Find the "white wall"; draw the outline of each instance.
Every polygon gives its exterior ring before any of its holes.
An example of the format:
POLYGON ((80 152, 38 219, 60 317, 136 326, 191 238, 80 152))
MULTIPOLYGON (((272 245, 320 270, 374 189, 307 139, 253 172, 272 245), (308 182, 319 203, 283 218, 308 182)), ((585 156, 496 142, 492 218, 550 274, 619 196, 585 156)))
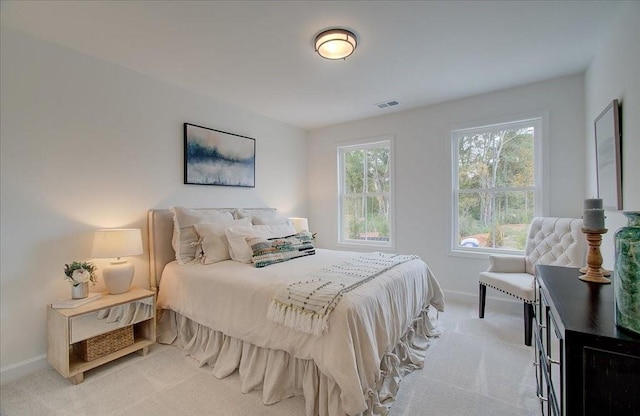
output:
MULTIPOLYGON (((337 191, 335 143, 392 133, 396 139, 396 172, 397 252, 420 254, 429 264, 447 290, 477 294, 477 273, 487 267, 487 260, 449 256, 448 251, 450 228, 450 128, 534 113, 547 113, 549 125, 549 215, 581 216, 582 199, 595 193, 593 120, 614 97, 622 102, 623 115, 624 210, 640 210, 640 167, 640 42, 640 3, 625 4, 612 30, 599 46, 585 77, 576 75, 446 103, 312 131, 308 148, 302 131, 226 105, 208 97, 195 95, 128 70, 20 34, 2 27, 0 53, 1 75, 0 164, 1 173, 0 330, 0 362, 2 382, 30 363, 41 362, 46 351, 45 306, 53 300, 69 296, 69 288, 62 278, 63 263, 89 257, 92 233, 96 228, 130 226, 146 229, 145 216, 147 209, 172 205, 199 206, 275 206, 286 214, 308 215, 320 246, 334 248, 337 237, 336 199, 337 191), (182 122, 190 122, 257 138, 256 189, 182 185, 182 122), (309 201, 304 190, 309 185, 309 201)), ((608 212, 603 254, 606 267, 613 259, 612 232, 626 222, 620 213, 608 212)), ((135 285, 147 286, 147 253, 132 259, 136 267, 135 285)))
MULTIPOLYGON (((622 127, 622 147, 623 211, 640 211, 640 2, 630 2, 623 5, 615 21, 610 25, 610 29, 597 48, 595 56, 585 75, 586 117, 586 179, 587 187, 585 196, 597 195, 595 155, 594 120, 612 100, 618 99, 621 105, 622 127)), ((619 211, 606 211, 606 226, 609 231, 604 235, 601 250, 605 268, 612 269, 614 253, 613 237, 616 230, 627 223, 626 218, 619 211)))
POLYGON ((135 285, 149 287, 146 242, 146 211, 152 208, 164 208, 172 205, 226 207, 268 206, 277 208, 285 214, 306 215, 306 132, 229 106, 208 97, 192 94, 136 73, 21 34, 3 27, 1 34, 1 275, 1 351, 2 382, 27 364, 41 362, 46 350, 46 304, 70 296, 70 286, 63 280, 62 265, 74 260, 87 260, 90 254, 93 230, 103 227, 141 227, 145 238, 145 254, 132 259, 136 268, 135 285), (189 185, 183 185, 183 122, 189 122, 256 138, 256 189, 189 185))
POLYGON ((550 178, 548 192, 549 200, 548 215, 580 217, 584 192, 584 110, 583 75, 575 75, 450 102, 315 130, 309 133, 309 147, 310 227, 318 232, 318 245, 330 248, 336 247, 337 235, 337 170, 336 143, 349 140, 389 134, 395 136, 396 232, 396 252, 418 254, 427 262, 445 289, 477 295, 478 274, 488 266, 487 259, 449 256, 451 217, 451 129, 461 126, 506 120, 510 117, 537 114, 548 114, 548 132, 546 168, 550 178))

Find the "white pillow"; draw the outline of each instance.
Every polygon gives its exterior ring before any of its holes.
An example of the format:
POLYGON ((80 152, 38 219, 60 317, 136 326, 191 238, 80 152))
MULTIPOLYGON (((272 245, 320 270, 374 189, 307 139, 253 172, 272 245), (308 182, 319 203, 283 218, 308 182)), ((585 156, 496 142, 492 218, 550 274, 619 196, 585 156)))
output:
POLYGON ((281 216, 275 209, 271 208, 243 209, 236 209, 235 214, 236 218, 251 218, 253 225, 267 225, 282 224, 287 222, 288 218, 281 216))
POLYGON ((239 208, 235 210, 235 217, 238 218, 248 218, 246 217, 253 218, 254 216, 267 217, 271 217, 279 215, 276 210, 277 209, 271 208, 261 208, 247 209, 239 208))
POLYGON ((229 245, 229 252, 232 259, 239 262, 246 263, 251 263, 253 254, 253 251, 247 242, 247 238, 260 237, 267 239, 270 238, 289 236, 295 234, 295 227, 289 223, 284 224, 270 225, 238 226, 229 227, 225 231, 229 245))
POLYGON ((251 220, 253 225, 272 225, 283 224, 289 222, 288 218, 283 217, 279 215, 266 217, 257 215, 253 216, 251 220))
POLYGON ((233 220, 229 222, 203 223, 195 224, 194 226, 200 238, 200 242, 203 254, 202 263, 207 264, 211 264, 230 259, 229 246, 225 231, 226 228, 233 226, 251 226, 251 218, 243 218, 245 219, 233 220))
POLYGON ((182 265, 194 262, 197 256, 198 244, 198 236, 194 227, 195 224, 206 222, 210 223, 223 222, 229 223, 233 220, 233 216, 228 210, 202 209, 197 210, 181 207, 171 207, 170 210, 172 211, 174 220, 174 229, 172 245, 176 254, 176 261, 182 265))

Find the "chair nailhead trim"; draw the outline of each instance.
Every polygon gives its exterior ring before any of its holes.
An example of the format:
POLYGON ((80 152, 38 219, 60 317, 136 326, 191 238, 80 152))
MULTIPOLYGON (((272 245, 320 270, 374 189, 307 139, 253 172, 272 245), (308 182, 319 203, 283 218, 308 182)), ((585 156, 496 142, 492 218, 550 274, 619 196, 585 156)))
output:
POLYGON ((521 300, 526 303, 532 304, 535 302, 532 300, 527 300, 521 297, 515 295, 509 292, 507 292, 503 290, 488 284, 481 282, 480 284, 491 288, 499 291, 506 294, 514 297, 521 300))

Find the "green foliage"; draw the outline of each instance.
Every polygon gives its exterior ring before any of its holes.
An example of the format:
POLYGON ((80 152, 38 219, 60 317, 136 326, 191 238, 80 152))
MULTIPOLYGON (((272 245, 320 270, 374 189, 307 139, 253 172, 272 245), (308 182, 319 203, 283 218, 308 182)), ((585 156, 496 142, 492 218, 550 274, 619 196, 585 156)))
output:
POLYGON ((515 238, 517 246, 517 248, 524 249, 526 244, 527 234, 527 229, 525 228, 516 234, 516 238, 515 238))
POLYGON ((500 225, 527 224, 531 221, 535 203, 533 191, 529 190, 534 186, 534 127, 524 127, 522 128, 481 130, 458 137, 458 189, 465 191, 458 193, 458 222, 460 238, 472 235, 489 233, 489 246, 492 242, 495 229, 495 247, 517 244, 514 238, 521 239, 509 231, 507 241, 500 225))
POLYGON ((361 239, 376 235, 380 238, 389 238, 390 228, 388 219, 389 213, 390 172, 389 159, 390 148, 384 144, 378 147, 363 147, 345 151, 342 154, 344 166, 344 179, 343 190, 344 194, 342 200, 344 217, 348 222, 348 234, 350 239, 361 239))
POLYGON ((368 224, 369 228, 369 232, 377 233, 379 237, 389 237, 389 223, 388 219, 384 216, 380 215, 375 216, 371 217, 368 224))
POLYGON ((363 150, 353 150, 355 151, 346 152, 344 161, 345 165, 345 192, 350 193, 360 193, 364 191, 364 178, 363 174, 364 166, 364 158, 365 154, 363 150))
POLYGON ((493 243, 493 247, 497 248, 505 246, 504 245, 504 233, 498 224, 489 232, 489 235, 488 240, 490 245, 494 240, 494 233, 495 235, 495 242, 493 243))
POLYGON ((468 236, 479 234, 488 233, 489 229, 486 225, 475 219, 468 216, 461 216, 458 226, 459 226, 459 241, 468 236))
POLYGON ((349 222, 349 239, 359 239, 361 234, 364 232, 364 221, 357 221, 356 219, 352 218, 349 222))
POLYGON ((349 238, 357 240, 362 239, 366 236, 378 238, 389 238, 390 229, 389 222, 386 217, 380 215, 376 215, 369 218, 369 222, 364 219, 357 219, 351 218, 349 222, 349 238))

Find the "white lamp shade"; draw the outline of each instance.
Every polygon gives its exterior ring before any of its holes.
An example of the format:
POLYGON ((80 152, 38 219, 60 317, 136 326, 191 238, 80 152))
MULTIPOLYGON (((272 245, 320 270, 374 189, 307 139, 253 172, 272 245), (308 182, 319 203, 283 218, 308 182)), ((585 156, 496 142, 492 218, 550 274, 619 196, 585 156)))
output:
POLYGON ((308 220, 307 218, 297 217, 293 217, 288 219, 293 223, 297 234, 298 233, 304 230, 309 232, 308 220))
POLYGON ((115 258, 127 256, 139 255, 143 253, 141 234, 140 229, 104 229, 95 232, 92 254, 92 258, 115 258))

